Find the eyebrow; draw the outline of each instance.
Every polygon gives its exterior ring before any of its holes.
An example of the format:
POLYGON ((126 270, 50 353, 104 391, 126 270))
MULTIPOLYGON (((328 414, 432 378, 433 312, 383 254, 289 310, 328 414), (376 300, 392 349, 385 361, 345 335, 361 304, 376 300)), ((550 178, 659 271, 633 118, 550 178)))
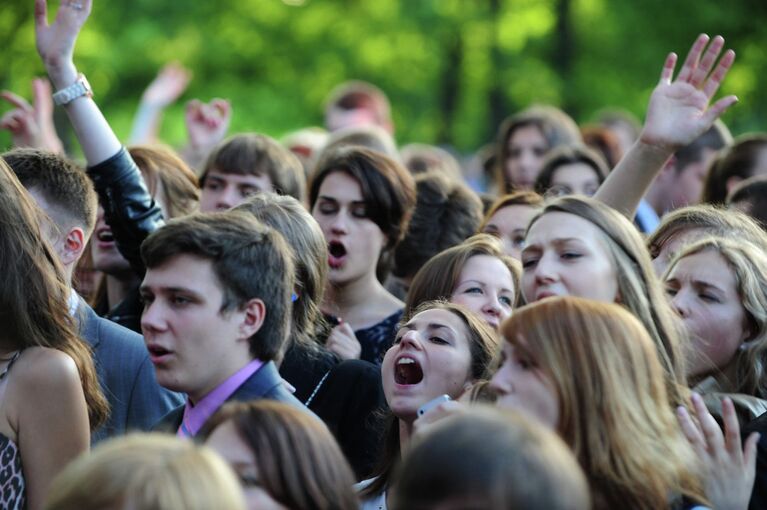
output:
MULTIPOLYGON (((480 286, 485 287, 486 287, 486 284, 479 281, 478 280, 468 279, 457 283, 456 287, 458 287, 464 284, 469 283, 474 283, 480 286)), ((512 289, 506 288, 501 288, 501 292, 506 292, 513 293, 512 289)))
MULTIPOLYGON (((325 195, 318 195, 318 200, 320 199, 337 203, 340 201, 337 198, 325 195)), ((351 204, 357 205, 359 204, 363 205, 367 205, 366 201, 363 199, 361 200, 355 200, 351 201, 351 204)))
MULTIPOLYGON (((159 287, 156 293, 185 293, 190 294, 196 296, 201 296, 198 292, 192 289, 183 287, 159 287)), ((145 285, 142 284, 138 290, 142 293, 146 292, 153 293, 151 286, 145 285)))

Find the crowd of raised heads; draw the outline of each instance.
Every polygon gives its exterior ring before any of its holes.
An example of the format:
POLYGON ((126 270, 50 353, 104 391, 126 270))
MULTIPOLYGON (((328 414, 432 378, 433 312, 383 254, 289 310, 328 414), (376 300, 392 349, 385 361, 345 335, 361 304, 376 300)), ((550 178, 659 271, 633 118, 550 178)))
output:
POLYGON ((0 262, 5 272, 0 299, 0 505, 9 509, 399 509, 759 509, 767 507, 767 353, 767 133, 746 133, 734 138, 719 117, 738 100, 726 94, 726 77, 736 57, 720 37, 698 36, 681 64, 673 53, 659 63, 660 75, 641 124, 611 104, 580 125, 556 106, 533 104, 493 127, 498 137, 470 156, 415 140, 398 140, 386 92, 365 81, 345 81, 327 95, 324 127, 302 126, 277 140, 276 133, 228 132, 234 105, 223 99, 188 101, 184 120, 189 138, 183 148, 164 145, 157 135, 164 109, 182 96, 191 74, 178 63, 164 67, 140 98, 130 140, 118 140, 84 76, 101 70, 77 68, 72 57, 78 35, 92 10, 92 0, 65 0, 50 14, 46 0, 35 0, 35 42, 48 79, 35 79, 32 103, 7 90, 1 97, 10 104, 0 121, 13 142, 0 153, 0 262), (67 155, 52 120, 54 104, 66 114, 83 153, 67 155))

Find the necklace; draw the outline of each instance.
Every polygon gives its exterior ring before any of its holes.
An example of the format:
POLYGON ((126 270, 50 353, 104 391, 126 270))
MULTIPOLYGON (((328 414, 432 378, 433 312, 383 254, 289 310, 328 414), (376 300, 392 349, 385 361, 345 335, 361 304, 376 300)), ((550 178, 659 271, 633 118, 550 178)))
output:
POLYGON ((3 359, 2 361, 8 361, 8 364, 5 369, 1 372, 0 373, 0 381, 4 379, 8 373, 11 367, 18 358, 20 355, 21 351, 19 350, 14 353, 11 357, 7 359, 3 359))

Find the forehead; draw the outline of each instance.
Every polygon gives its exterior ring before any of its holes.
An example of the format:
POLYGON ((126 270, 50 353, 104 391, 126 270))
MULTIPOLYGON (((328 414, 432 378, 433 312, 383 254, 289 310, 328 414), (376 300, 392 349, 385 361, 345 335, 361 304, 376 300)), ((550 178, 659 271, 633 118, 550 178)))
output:
POLYGON ((186 254, 181 254, 172 257, 159 266, 147 270, 141 287, 157 291, 167 288, 185 289, 196 292, 204 296, 209 296, 216 293, 221 294, 222 290, 220 282, 215 274, 211 260, 200 257, 186 254))
POLYGON ((493 224, 500 228, 506 228, 510 230, 519 229, 526 229, 530 221, 537 211, 534 207, 525 205, 509 205, 498 210, 493 214, 487 224, 493 224))
POLYGON ((735 284, 735 276, 733 271, 724 258, 717 250, 709 249, 704 251, 686 256, 680 259, 670 270, 667 279, 677 278, 680 279, 694 279, 694 280, 713 284, 724 290, 730 290, 736 293, 735 284))
POLYGON ((333 171, 326 175, 319 188, 319 195, 331 198, 341 202, 364 201, 360 184, 355 178, 342 171, 333 171))
POLYGON ((467 332, 462 320, 458 316, 451 312, 443 309, 436 308, 423 311, 414 316, 407 324, 414 327, 419 330, 425 330, 431 325, 437 325, 444 326, 452 330, 458 337, 465 337, 467 332))
POLYGON ((265 189, 271 189, 271 178, 266 174, 259 175, 253 174, 248 174, 230 173, 217 169, 211 169, 205 176, 206 179, 217 179, 233 185, 247 185, 261 187, 265 189))
POLYGON ((581 162, 570 163, 559 166, 554 172, 552 176, 552 182, 563 181, 582 180, 591 179, 596 181, 598 179, 596 171, 588 164, 581 162))
POLYGON ((528 244, 539 243, 545 243, 564 238, 575 238, 588 243, 595 243, 606 249, 607 247, 607 242, 604 238, 605 236, 602 230, 589 221, 573 214, 555 211, 544 214, 531 226, 526 239, 528 244))
POLYGON ((488 284, 498 284, 502 285, 511 283, 511 274, 509 270, 503 262, 494 256, 480 254, 470 257, 466 262, 461 270, 458 283, 468 280, 473 280, 488 284))
POLYGON ((537 144, 546 145, 546 140, 540 129, 535 124, 526 124, 515 129, 511 132, 508 142, 510 146, 537 144))

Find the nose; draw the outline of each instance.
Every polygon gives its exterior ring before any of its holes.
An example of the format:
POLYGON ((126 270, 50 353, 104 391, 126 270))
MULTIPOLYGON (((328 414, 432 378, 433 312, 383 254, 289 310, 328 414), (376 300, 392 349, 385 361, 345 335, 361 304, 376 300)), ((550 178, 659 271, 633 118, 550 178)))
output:
POLYGON ((332 233, 337 234, 344 234, 348 233, 348 220, 346 216, 343 212, 338 212, 332 220, 330 225, 332 233))
POLYGON ((487 299, 482 308, 483 313, 487 314, 494 317, 500 317, 501 312, 502 308, 497 295, 489 294, 487 299))
POLYGON ((503 363, 498 371, 492 377, 489 384, 489 388, 497 395, 502 395, 511 393, 513 390, 508 372, 507 363, 503 363))
POLYGON ((229 209, 235 206, 238 202, 237 191, 234 186, 229 186, 227 185, 219 194, 217 198, 216 205, 216 209, 220 211, 224 211, 229 209))
POLYGON ((677 313, 680 317, 684 318, 688 317, 690 313, 688 299, 686 293, 681 290, 672 297, 671 302, 672 306, 677 313))
POLYGON ((419 333, 415 330, 408 330, 401 338, 401 342, 402 347, 409 346, 415 349, 420 350, 422 346, 420 337, 419 333))
POLYGON ((140 322, 142 331, 145 337, 157 332, 162 331, 166 328, 166 324, 163 314, 161 305, 155 301, 151 303, 146 304, 142 313, 140 322))
POLYGON ((549 259, 551 258, 544 253, 540 258, 535 266, 534 271, 535 280, 537 284, 545 284, 553 282, 556 278, 556 272, 554 263, 549 259))

